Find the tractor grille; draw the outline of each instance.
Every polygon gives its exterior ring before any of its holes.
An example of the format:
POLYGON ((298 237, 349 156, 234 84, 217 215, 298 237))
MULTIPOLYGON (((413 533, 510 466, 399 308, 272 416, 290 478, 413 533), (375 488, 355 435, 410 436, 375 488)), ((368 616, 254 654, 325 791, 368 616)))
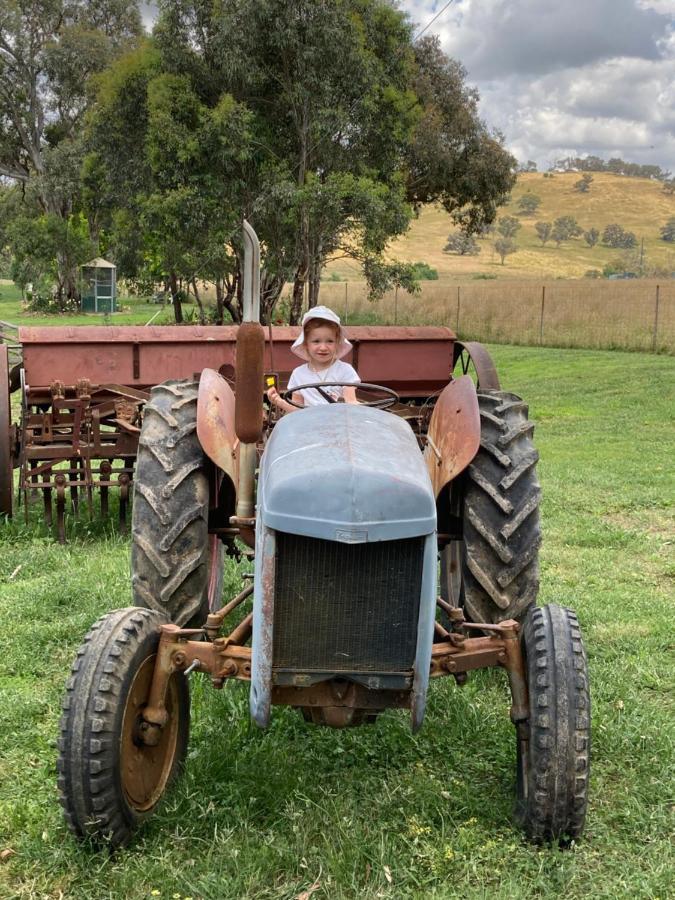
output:
POLYGON ((275 590, 273 664, 275 668, 297 671, 386 673, 411 670, 415 658, 422 572, 424 538, 350 545, 321 539, 278 533, 275 590))

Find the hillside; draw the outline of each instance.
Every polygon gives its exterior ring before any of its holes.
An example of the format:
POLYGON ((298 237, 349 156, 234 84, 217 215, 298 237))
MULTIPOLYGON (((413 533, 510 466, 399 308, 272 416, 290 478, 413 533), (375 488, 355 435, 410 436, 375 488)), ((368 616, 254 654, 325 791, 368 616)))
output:
MULTIPOLYGON (((407 261, 424 261, 435 267, 442 279, 469 280, 481 275, 512 279, 573 278, 583 277, 588 269, 599 269, 620 255, 621 251, 607 248, 599 243, 590 249, 582 238, 567 241, 558 248, 551 241, 543 247, 533 227, 538 220, 552 222, 559 216, 572 215, 585 230, 595 226, 601 233, 607 224, 617 223, 644 241, 644 263, 675 270, 675 245, 661 241, 659 230, 675 212, 675 196, 664 194, 660 182, 594 172, 590 191, 584 195, 573 188, 581 173, 555 174, 552 178, 540 173, 526 173, 520 175, 512 193, 512 200, 498 215, 516 215, 523 225, 515 238, 520 250, 507 258, 503 266, 493 248, 495 235, 480 241, 481 253, 470 258, 442 252, 448 235, 454 228, 449 216, 440 208, 424 210, 405 237, 394 242, 391 248, 392 256, 407 261), (517 201, 529 190, 543 200, 534 216, 518 215, 517 201)), ((348 279, 360 279, 359 268, 343 259, 329 264, 328 271, 348 279)))

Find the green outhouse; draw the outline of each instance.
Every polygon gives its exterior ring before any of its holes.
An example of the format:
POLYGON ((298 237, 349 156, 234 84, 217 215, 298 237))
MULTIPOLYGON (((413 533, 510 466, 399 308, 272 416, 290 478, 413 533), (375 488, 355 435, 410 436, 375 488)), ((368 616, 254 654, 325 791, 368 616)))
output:
POLYGON ((81 307, 83 312, 110 313, 116 311, 116 266, 100 257, 81 265, 81 307))

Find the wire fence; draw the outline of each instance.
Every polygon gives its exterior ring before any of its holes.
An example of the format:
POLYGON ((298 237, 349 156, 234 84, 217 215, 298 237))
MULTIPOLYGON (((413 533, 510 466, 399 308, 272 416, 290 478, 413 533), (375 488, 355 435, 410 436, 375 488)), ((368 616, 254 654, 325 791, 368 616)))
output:
POLYGON ((364 282, 323 282, 319 300, 337 310, 347 324, 448 325, 462 338, 498 343, 598 349, 620 349, 675 353, 675 281, 589 281, 509 282, 499 281, 453 285, 446 282, 424 282, 421 294, 411 295, 402 290, 393 290, 377 301, 369 301, 364 282))

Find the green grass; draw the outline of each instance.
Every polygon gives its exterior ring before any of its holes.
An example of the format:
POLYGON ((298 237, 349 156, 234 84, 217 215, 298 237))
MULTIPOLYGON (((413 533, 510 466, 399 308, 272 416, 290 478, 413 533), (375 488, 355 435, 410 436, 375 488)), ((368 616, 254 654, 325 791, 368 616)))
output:
MULTIPOLYGON (((215 693, 200 676, 193 676, 193 726, 186 774, 131 847, 112 856, 76 844, 67 832, 57 800, 55 762, 60 698, 73 654, 92 621, 106 611, 129 603, 128 544, 111 525, 69 522, 70 544, 60 548, 36 520, 25 526, 21 518, 0 528, 0 614, 5 644, 0 662, 0 848, 15 851, 0 867, 0 898, 33 898, 294 898, 317 883, 313 898, 664 898, 673 896, 673 748, 674 726, 672 637, 675 521, 675 478, 673 470, 675 367, 671 358, 625 353, 547 350, 493 347, 503 384, 527 398, 536 427, 543 495, 542 600, 577 608, 589 654, 593 711, 593 757, 589 816, 584 837, 569 851, 527 845, 512 823, 515 742, 508 716, 509 698, 505 679, 499 671, 477 673, 462 690, 449 679, 433 683, 425 727, 413 737, 405 713, 388 712, 373 726, 338 732, 307 726, 293 710, 275 708, 270 729, 262 733, 248 723, 246 687, 234 683, 215 693)), ((228 569, 228 590, 237 589, 236 570, 228 569)))
MULTIPOLYGON (((173 324, 174 319, 172 306, 163 307, 145 302, 145 298, 119 297, 118 304, 120 311, 107 315, 90 313, 66 314, 52 315, 26 312, 21 305, 21 294, 19 288, 9 280, 0 280, 0 320, 16 325, 34 326, 53 325, 69 326, 74 325, 144 325, 158 313, 152 324, 173 324)), ((183 308, 186 314, 193 307, 187 306, 183 308)))

